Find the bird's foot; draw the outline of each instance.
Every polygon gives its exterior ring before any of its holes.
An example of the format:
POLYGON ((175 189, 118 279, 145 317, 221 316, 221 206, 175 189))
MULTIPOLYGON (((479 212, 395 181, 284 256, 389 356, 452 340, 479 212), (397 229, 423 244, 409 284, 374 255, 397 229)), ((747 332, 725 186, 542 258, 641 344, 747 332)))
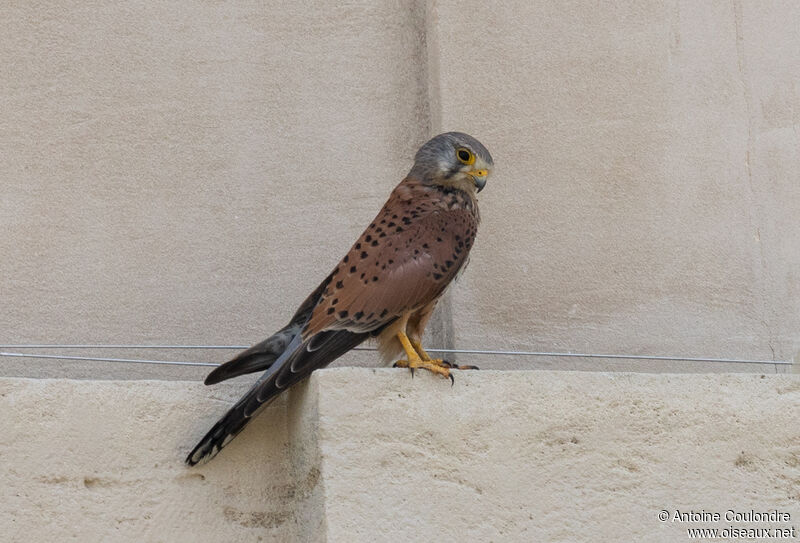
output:
POLYGON ((438 359, 423 360, 418 358, 416 359, 412 358, 411 360, 399 360, 394 363, 393 367, 404 368, 409 368, 413 377, 415 370, 419 368, 427 370, 435 374, 441 375, 451 380, 451 387, 454 382, 454 377, 450 372, 450 366, 445 361, 438 359))
POLYGON ((473 365, 458 365, 442 359, 432 359, 422 347, 420 343, 412 340, 411 343, 415 350, 419 353, 420 357, 423 361, 431 363, 445 367, 449 369, 470 370, 478 370, 479 368, 473 365))

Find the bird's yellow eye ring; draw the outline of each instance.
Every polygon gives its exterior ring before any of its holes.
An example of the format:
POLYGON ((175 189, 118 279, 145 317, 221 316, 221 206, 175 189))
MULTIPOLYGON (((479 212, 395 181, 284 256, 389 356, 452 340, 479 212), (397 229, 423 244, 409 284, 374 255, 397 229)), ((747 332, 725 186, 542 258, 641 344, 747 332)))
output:
POLYGON ((456 150, 456 154, 459 161, 464 164, 471 165, 475 162, 475 156, 472 152, 467 149, 462 147, 456 150))

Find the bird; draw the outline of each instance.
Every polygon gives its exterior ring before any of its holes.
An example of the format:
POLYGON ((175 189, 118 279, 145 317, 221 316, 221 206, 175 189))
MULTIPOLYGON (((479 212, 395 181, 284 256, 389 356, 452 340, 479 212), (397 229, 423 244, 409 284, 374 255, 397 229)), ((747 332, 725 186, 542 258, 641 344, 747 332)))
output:
POLYGON ((438 301, 449 285, 465 269, 480 220, 477 195, 485 186, 494 165, 490 152, 475 137, 459 132, 447 132, 433 137, 419 148, 409 173, 393 190, 381 210, 333 270, 301 304, 287 325, 268 338, 214 369, 203 382, 208 386, 247 373, 265 371, 247 393, 212 427, 187 456, 186 463, 191 466, 210 460, 224 447, 265 407, 280 394, 366 340, 376 338, 383 360, 389 362, 402 353, 406 356, 393 365, 414 370, 423 369, 454 381, 451 369, 478 369, 473 366, 459 366, 429 356, 422 346, 422 335, 438 301))

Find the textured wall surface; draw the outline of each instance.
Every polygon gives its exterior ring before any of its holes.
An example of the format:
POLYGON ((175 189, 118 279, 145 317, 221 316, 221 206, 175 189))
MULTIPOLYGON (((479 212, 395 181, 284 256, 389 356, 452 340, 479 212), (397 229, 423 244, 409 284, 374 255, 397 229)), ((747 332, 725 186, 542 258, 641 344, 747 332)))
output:
MULTIPOLYGON (((498 173, 482 202, 484 227, 462 287, 453 291, 458 345, 486 344, 582 352, 695 353, 788 360, 800 343, 800 194, 800 4, 793 2, 508 2, 500 3, 436 1, 428 18, 437 70, 433 79, 440 127, 460 126, 483 137, 494 153, 498 173), (464 78, 465 61, 472 77, 464 78)), ((652 362, 622 366, 640 371, 653 367, 652 362)), ((669 364, 667 369, 689 369, 686 364, 669 364)))
MULTIPOLYGON (((252 344, 279 326, 340 258, 409 168, 416 148, 435 132, 460 129, 481 138, 496 158, 497 170, 481 197, 483 222, 469 268, 438 317, 431 343, 467 348, 658 354, 788 360, 800 346, 800 4, 788 0, 715 2, 657 1, 599 5, 594 2, 409 2, 358 0, 340 6, 311 2, 184 3, 143 0, 122 4, 70 1, 56 3, 14 2, 0 10, 2 71, 0 97, 0 327, 3 343, 252 344)), ((2 359, 5 375, 149 378, 199 378, 205 369, 2 359)), ((484 367, 683 371, 778 371, 770 366, 505 357, 480 359, 484 367)), ((229 353, 102 351, 91 354, 133 358, 223 360, 229 353)), ((351 353, 342 364, 370 364, 372 357, 351 353)))
POLYGON ((800 528, 800 379, 795 375, 670 375, 574 372, 459 372, 455 385, 423 373, 412 380, 406 371, 338 368, 320 371, 271 406, 212 462, 194 469, 181 464, 190 447, 242 390, 237 384, 208 388, 192 382, 0 379, 0 531, 6 541, 216 542, 299 541, 359 542, 392 541, 687 541, 686 527, 726 528, 730 523, 659 522, 659 511, 779 511, 791 514, 791 522, 735 523, 738 528, 800 528))

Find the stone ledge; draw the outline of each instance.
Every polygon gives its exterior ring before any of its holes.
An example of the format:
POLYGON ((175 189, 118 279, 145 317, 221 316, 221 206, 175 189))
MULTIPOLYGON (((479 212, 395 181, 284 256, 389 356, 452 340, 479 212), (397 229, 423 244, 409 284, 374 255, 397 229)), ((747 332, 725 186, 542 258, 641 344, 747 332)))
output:
POLYGON ((405 370, 338 368, 316 372, 310 380, 273 404, 213 462, 192 470, 181 464, 185 453, 246 386, 235 384, 208 388, 194 382, 0 379, 0 455, 5 469, 0 476, 0 532, 14 540, 167 541, 397 541, 513 541, 686 540, 685 524, 657 521, 661 509, 788 511, 800 529, 800 375, 673 375, 570 372, 459 372, 455 386, 423 373, 412 380, 405 370))

